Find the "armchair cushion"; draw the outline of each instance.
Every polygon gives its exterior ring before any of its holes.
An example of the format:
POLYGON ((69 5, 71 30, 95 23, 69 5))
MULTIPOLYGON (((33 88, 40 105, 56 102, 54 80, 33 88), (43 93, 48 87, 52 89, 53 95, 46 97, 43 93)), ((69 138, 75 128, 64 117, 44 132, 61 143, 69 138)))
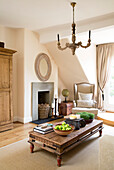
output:
POLYGON ((92 100, 93 94, 94 93, 82 93, 78 92, 79 101, 80 100, 90 100, 88 101, 92 100))
POLYGON ((77 107, 82 107, 86 108, 84 107, 88 108, 95 107, 95 105, 93 101, 94 100, 77 100, 77 107))

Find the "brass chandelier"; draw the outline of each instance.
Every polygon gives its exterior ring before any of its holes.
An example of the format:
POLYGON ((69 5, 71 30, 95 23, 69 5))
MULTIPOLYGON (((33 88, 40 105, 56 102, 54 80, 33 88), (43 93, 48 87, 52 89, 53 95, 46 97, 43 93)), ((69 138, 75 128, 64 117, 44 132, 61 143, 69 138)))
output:
POLYGON ((71 5, 73 8, 73 16, 72 31, 72 43, 66 43, 66 45, 63 49, 61 46, 60 41, 59 34, 57 35, 58 41, 57 45, 59 50, 63 50, 62 51, 66 49, 66 48, 70 48, 72 51, 72 55, 76 54, 75 53, 76 48, 83 47, 81 48, 86 48, 90 46, 91 44, 91 32, 89 29, 89 38, 86 46, 82 45, 82 42, 81 41, 77 43, 76 42, 76 37, 75 32, 76 28, 75 30, 76 24, 74 22, 74 8, 76 4, 75 2, 72 2, 71 5))

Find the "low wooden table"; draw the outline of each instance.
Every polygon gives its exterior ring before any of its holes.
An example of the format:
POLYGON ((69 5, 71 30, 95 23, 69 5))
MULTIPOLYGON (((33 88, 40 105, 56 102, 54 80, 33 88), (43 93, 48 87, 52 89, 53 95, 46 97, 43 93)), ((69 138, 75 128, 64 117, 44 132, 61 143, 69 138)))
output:
POLYGON ((54 132, 53 132, 43 135, 39 133, 33 131, 29 132, 29 137, 30 149, 31 153, 33 153, 34 145, 38 145, 37 146, 48 151, 56 154, 57 156, 57 162, 58 166, 61 166, 61 155, 70 150, 74 147, 76 146, 94 134, 99 131, 99 136, 103 135, 102 134, 103 125, 103 121, 99 120, 94 120, 92 123, 88 124, 84 127, 79 130, 76 130, 72 132, 72 133, 65 137, 61 136, 60 136, 54 132))

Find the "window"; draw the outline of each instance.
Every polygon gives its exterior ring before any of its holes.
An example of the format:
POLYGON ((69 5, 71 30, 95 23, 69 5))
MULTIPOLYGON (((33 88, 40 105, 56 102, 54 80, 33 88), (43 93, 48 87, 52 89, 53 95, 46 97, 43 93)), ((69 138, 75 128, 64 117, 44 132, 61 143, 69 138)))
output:
POLYGON ((104 91, 105 96, 104 103, 104 109, 110 111, 114 111, 114 55, 111 63, 111 65, 110 76, 107 83, 105 88, 104 91))

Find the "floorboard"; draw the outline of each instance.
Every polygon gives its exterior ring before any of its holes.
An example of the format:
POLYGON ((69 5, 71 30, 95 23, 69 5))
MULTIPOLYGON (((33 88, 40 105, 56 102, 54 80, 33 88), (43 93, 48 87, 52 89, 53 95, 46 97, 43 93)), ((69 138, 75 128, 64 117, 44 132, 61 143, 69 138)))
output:
POLYGON ((18 141, 24 139, 28 137, 28 132, 32 130, 36 125, 37 124, 29 123, 24 124, 17 122, 14 123, 14 128, 11 130, 5 131, 0 133, 0 147, 6 146, 7 145, 18 141))

